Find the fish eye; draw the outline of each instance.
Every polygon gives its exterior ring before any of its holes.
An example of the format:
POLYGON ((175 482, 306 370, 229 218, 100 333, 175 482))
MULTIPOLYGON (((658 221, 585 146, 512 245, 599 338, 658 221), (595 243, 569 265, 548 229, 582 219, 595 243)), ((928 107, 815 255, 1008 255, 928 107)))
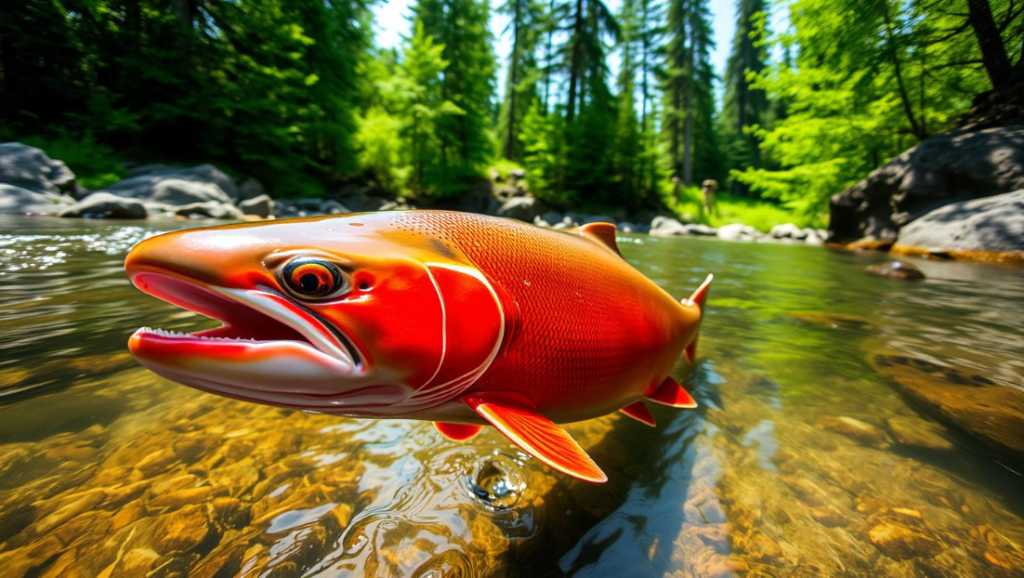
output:
POLYGON ((307 299, 318 299, 331 296, 344 286, 345 278, 338 266, 327 261, 309 258, 298 258, 288 263, 283 270, 283 283, 288 290, 297 297, 307 299))

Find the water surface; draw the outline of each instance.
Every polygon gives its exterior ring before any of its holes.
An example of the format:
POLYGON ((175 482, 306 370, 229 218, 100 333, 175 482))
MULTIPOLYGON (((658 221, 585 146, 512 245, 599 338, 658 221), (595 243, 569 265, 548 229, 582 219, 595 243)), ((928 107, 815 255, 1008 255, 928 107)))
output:
POLYGON ((947 262, 915 261, 929 278, 919 284, 867 276, 862 268, 885 258, 797 245, 735 243, 696 239, 620 238, 624 257, 674 295, 687 296, 710 271, 716 275, 695 368, 680 363, 675 373, 702 405, 693 412, 654 407, 657 430, 616 414, 567 427, 611 478, 606 485, 589 485, 550 471, 489 430, 468 444, 449 443, 424 422, 358 420, 301 413, 225 400, 165 381, 136 366, 125 350, 126 337, 141 324, 189 331, 211 323, 132 289, 120 268, 126 250, 146 236, 195 223, 121 223, 2 217, 0 221, 0 576, 195 576, 202 577, 453 576, 1024 576, 1024 486, 1013 444, 1024 435, 1014 409, 1024 397, 1024 270, 947 262))

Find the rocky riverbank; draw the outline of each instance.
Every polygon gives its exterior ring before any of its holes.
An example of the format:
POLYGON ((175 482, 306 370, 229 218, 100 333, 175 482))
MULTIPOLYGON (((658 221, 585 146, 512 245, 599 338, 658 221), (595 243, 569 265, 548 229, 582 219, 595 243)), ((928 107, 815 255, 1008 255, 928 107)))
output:
POLYGON ((892 250, 896 253, 971 260, 1024 262, 1024 124, 978 130, 957 130, 930 137, 872 173, 866 179, 831 198, 830 240, 852 248, 892 250))
POLYGON ((673 216, 651 212, 635 214, 620 211, 610 215, 554 211, 530 195, 526 187, 524 171, 514 170, 505 178, 493 171, 489 179, 481 179, 459 198, 421 206, 403 197, 389 199, 376 195, 370 187, 351 185, 329 191, 324 198, 273 199, 255 179, 235 179, 212 164, 184 167, 155 164, 131 166, 128 170, 128 177, 101 190, 90 191, 77 184, 74 173, 61 161, 49 157, 40 149, 14 142, 0 144, 0 213, 78 218, 132 219, 148 218, 250 220, 300 217, 358 212, 434 208, 465 211, 517 219, 545 227, 561 230, 596 222, 612 222, 625 234, 649 234, 656 237, 700 236, 736 241, 781 241, 821 245, 825 240, 827 231, 782 224, 765 233, 744 224, 730 224, 717 229, 698 223, 684 223, 673 216))

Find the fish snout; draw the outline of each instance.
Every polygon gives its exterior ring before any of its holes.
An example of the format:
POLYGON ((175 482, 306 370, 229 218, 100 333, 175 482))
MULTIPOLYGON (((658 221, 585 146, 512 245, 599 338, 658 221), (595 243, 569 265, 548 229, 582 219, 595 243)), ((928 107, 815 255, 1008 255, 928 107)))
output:
POLYGON ((195 280, 212 285, 229 286, 228 277, 243 272, 252 272, 262 269, 260 249, 264 246, 250 235, 238 235, 233 231, 196 229, 162 234, 142 241, 131 250, 125 259, 125 271, 134 282, 139 273, 154 272, 195 280))

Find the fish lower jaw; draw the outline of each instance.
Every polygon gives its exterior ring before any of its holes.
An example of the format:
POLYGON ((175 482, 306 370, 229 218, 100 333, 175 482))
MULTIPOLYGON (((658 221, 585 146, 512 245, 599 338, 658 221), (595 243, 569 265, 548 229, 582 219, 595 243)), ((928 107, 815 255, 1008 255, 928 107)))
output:
POLYGON ((179 331, 162 329, 158 328, 142 327, 136 331, 137 336, 145 334, 168 338, 196 339, 214 341, 228 341, 251 342, 256 343, 265 341, 250 337, 210 336, 202 335, 198 333, 184 333, 179 331))

